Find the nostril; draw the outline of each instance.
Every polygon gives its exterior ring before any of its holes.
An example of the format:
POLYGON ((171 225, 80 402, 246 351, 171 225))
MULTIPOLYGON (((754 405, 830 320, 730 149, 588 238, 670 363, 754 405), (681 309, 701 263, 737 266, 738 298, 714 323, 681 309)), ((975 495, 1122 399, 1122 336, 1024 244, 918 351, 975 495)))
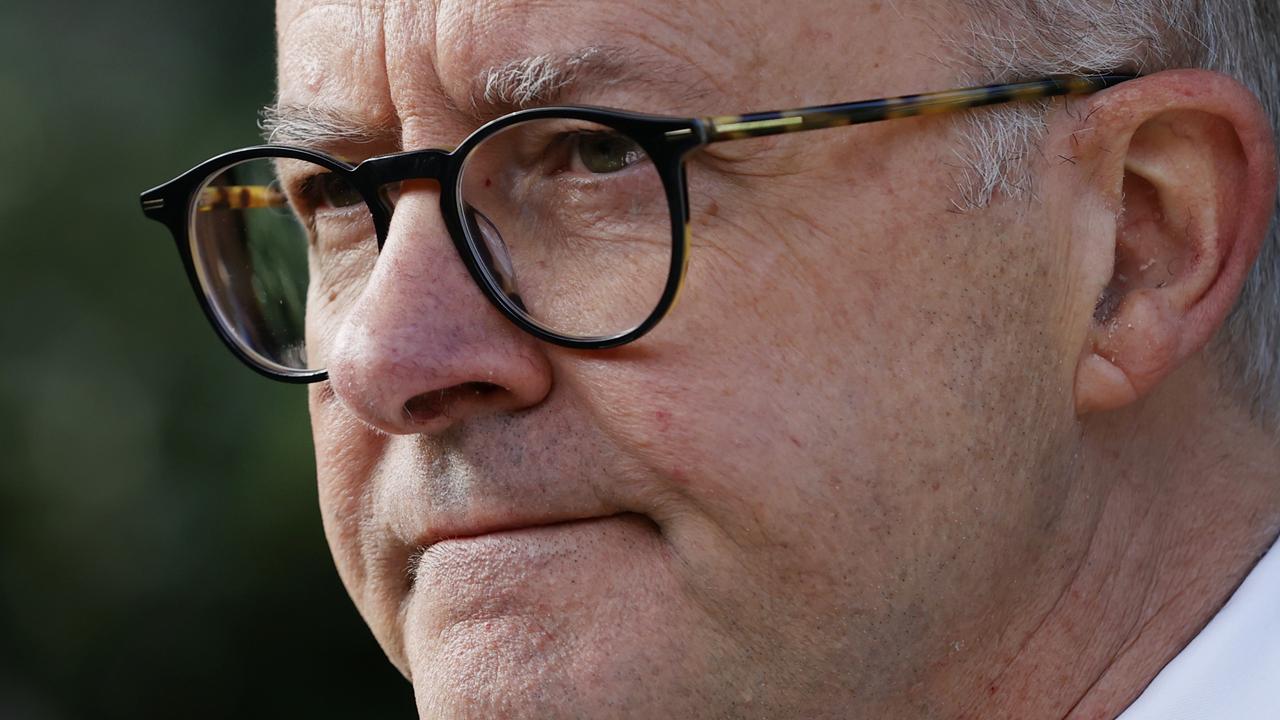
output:
POLYGON ((458 386, 459 390, 476 396, 487 396, 502 390, 499 386, 493 383, 485 382, 468 382, 458 386))
POLYGON ((487 397, 501 391, 501 387, 495 384, 486 382, 467 382, 458 385, 417 395, 405 402, 402 408, 406 418, 412 424, 424 424, 432 422, 440 418, 449 416, 449 408, 459 401, 487 397))

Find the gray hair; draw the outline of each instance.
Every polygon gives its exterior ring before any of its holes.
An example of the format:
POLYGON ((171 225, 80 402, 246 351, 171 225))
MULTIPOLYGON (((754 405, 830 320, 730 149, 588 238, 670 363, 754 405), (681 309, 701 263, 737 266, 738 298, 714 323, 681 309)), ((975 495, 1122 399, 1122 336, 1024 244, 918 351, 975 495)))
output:
MULTIPOLYGON (((1151 72, 1172 68, 1195 67, 1219 71, 1242 82, 1260 98, 1276 132, 1280 136, 1280 0, 966 0, 972 20, 961 35, 952 36, 952 47, 975 73, 974 81, 997 82, 1048 74, 1110 71, 1151 72)), ((1274 222, 1239 299, 1213 346, 1220 361, 1222 385, 1248 406, 1253 416, 1268 428, 1280 424, 1280 223, 1274 222)), ((960 184, 961 201, 969 208, 985 207, 997 196, 1026 196, 1034 193, 1027 156, 1043 136, 1045 103, 968 114, 968 141, 959 152, 966 177, 960 184)), ((1280 216, 1280 197, 1275 212, 1280 216)))
POLYGON ((485 103, 524 107, 545 101, 571 82, 578 71, 583 65, 611 54, 612 50, 605 48, 592 46, 570 55, 560 56, 548 53, 515 60, 485 70, 481 75, 482 90, 479 94, 485 103))

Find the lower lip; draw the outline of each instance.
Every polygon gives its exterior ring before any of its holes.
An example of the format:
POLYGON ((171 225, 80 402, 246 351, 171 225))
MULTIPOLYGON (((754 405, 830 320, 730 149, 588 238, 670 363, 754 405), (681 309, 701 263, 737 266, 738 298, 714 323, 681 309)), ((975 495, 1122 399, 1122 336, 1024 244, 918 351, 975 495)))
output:
POLYGON ((476 593, 490 599, 502 591, 573 580, 578 577, 588 581, 592 573, 608 573, 611 568, 625 567, 629 560, 660 547, 661 540, 657 526, 646 517, 631 512, 617 515, 499 531, 481 535, 443 540, 426 549, 414 567, 415 593, 431 596, 433 603, 441 600, 452 604, 476 593))

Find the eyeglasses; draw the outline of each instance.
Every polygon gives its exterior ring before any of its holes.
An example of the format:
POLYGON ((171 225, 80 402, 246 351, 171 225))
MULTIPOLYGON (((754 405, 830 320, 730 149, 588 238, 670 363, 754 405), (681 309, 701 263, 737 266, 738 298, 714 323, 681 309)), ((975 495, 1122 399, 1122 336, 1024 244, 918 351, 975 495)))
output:
POLYGON ((308 323, 339 320, 359 297, 385 241, 403 182, 430 179, 440 184, 440 211, 459 257, 485 296, 514 324, 543 341, 570 348, 601 349, 632 342, 652 329, 671 309, 683 282, 689 250, 689 205, 684 161, 690 152, 711 143, 945 112, 1012 101, 1091 93, 1132 78, 1126 75, 1056 76, 1028 82, 745 115, 687 119, 582 107, 537 108, 513 113, 484 124, 452 152, 428 149, 375 157, 353 165, 315 151, 289 146, 257 146, 223 154, 140 196, 143 213, 169 227, 197 297, 214 329, 235 355, 259 373, 287 382, 313 382, 327 378, 322 357, 307 345, 308 323))

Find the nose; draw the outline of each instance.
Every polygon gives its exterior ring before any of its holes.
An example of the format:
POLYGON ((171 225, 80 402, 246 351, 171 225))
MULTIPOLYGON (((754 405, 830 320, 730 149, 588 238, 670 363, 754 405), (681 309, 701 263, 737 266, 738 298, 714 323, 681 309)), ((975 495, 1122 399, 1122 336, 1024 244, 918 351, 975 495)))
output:
POLYGON ((536 405, 550 392, 552 371, 542 345, 503 317, 483 295, 458 256, 440 214, 437 186, 426 181, 411 181, 401 187, 388 235, 366 287, 336 332, 327 358, 332 394, 363 421, 389 434, 436 433, 476 416, 520 410, 536 405))

